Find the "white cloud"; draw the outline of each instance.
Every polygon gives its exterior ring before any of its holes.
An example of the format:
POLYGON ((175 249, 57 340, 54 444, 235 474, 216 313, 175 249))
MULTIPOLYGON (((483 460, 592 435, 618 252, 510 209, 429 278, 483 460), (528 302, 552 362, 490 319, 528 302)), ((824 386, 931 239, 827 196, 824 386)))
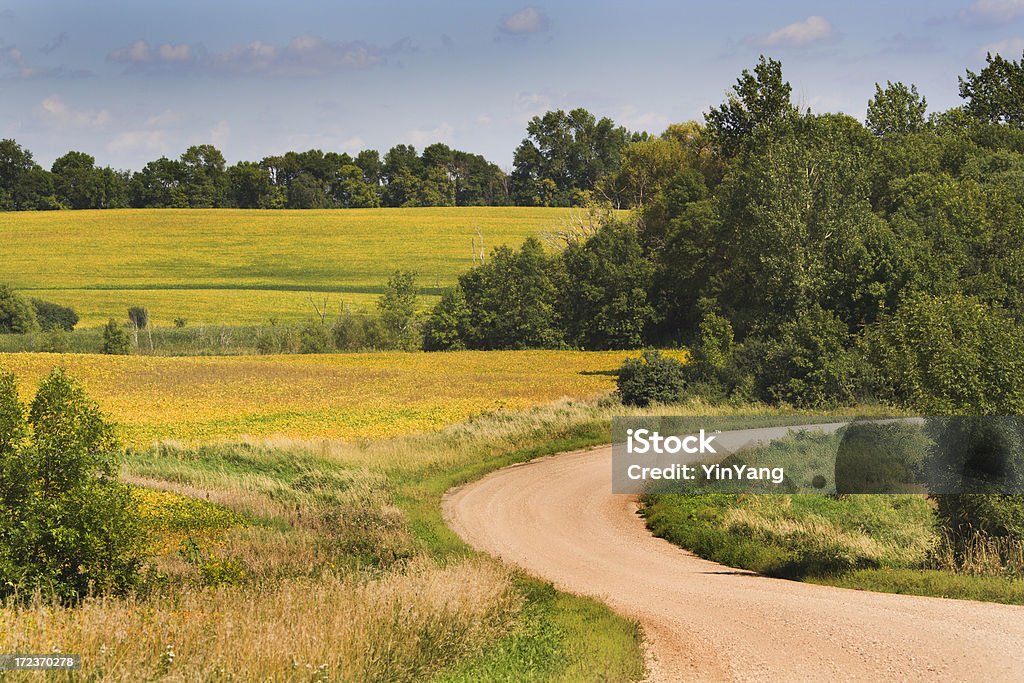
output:
POLYGON ((645 131, 654 134, 659 134, 666 129, 671 122, 668 116, 660 113, 648 111, 642 111, 632 105, 626 105, 614 119, 617 124, 622 125, 631 131, 645 131))
POLYGON ((792 23, 770 33, 748 39, 748 43, 758 47, 802 47, 822 42, 836 36, 833 28, 829 21, 823 17, 815 15, 804 20, 792 23))
POLYGON ((978 57, 984 57, 988 54, 999 54, 1011 59, 1018 59, 1024 52, 1024 38, 1016 37, 988 44, 980 48, 978 52, 978 57))
POLYGON ((106 110, 93 111, 75 109, 66 104, 58 95, 50 95, 41 102, 38 109, 42 119, 59 128, 99 128, 110 122, 110 113, 106 110))
POLYGON ((537 8, 532 6, 527 6, 501 18, 498 28, 500 32, 510 35, 520 36, 543 32, 547 30, 548 24, 545 14, 537 8))
POLYGON ((959 12, 957 16, 959 21, 964 25, 981 27, 988 26, 996 26, 1010 22, 1024 16, 1024 0, 977 0, 973 3, 959 12))
POLYGON ((28 63, 21 49, 13 45, 4 45, 0 40, 0 67, 9 67, 10 71, 6 77, 23 80, 53 78, 81 78, 91 76, 90 71, 79 69, 70 70, 62 66, 51 67, 47 66, 35 66, 28 63))
POLYGON ((147 153, 165 153, 169 147, 169 143, 166 132, 162 130, 137 130, 133 131, 126 131, 119 134, 107 145, 107 149, 112 152, 129 151, 143 151, 147 153))
POLYGON ((202 72, 225 75, 313 76, 346 70, 365 69, 384 64, 391 55, 411 49, 407 43, 401 42, 386 48, 359 41, 343 43, 324 40, 312 35, 302 35, 281 46, 258 40, 233 46, 219 53, 211 53, 198 46, 167 43, 153 47, 143 40, 139 40, 126 47, 112 51, 107 57, 112 61, 127 64, 129 70, 147 72, 202 72))
POLYGON ((431 129, 416 129, 407 131, 404 137, 411 144, 417 147, 421 147, 439 142, 446 143, 450 142, 455 129, 449 123, 443 123, 431 129))
POLYGON ((161 128, 173 125, 179 122, 183 119, 183 115, 179 112, 169 109, 167 109, 159 114, 153 115, 148 118, 146 122, 147 127, 154 128, 161 128))

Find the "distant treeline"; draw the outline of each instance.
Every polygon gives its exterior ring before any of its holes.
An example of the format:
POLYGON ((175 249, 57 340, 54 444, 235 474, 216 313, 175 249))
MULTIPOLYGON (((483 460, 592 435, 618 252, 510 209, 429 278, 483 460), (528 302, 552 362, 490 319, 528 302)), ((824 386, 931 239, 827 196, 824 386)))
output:
POLYGON ((935 414, 1024 414, 1024 65, 990 56, 987 68, 960 79, 964 106, 932 115, 915 87, 896 82, 878 86, 867 108, 866 125, 845 114, 812 114, 795 108, 779 62, 762 58, 752 71, 744 71, 724 103, 705 114, 705 123, 671 127, 665 135, 629 144, 612 176, 639 209, 626 218, 606 211, 565 230, 560 249, 550 251, 531 238, 516 252, 504 246, 459 279, 458 286, 443 297, 423 327, 426 349, 491 349, 566 346, 590 349, 685 345, 693 352, 688 381, 699 393, 808 406, 847 404, 874 397, 935 414))
POLYGON ((0 140, 0 210, 106 209, 111 208, 350 208, 441 206, 577 206, 596 192, 619 206, 631 206, 634 198, 624 196, 611 177, 619 169, 624 150, 633 142, 647 139, 648 135, 631 133, 606 118, 598 119, 584 108, 570 111, 553 111, 534 118, 528 125, 528 136, 517 149, 511 175, 480 155, 452 149, 443 143, 431 144, 418 153, 412 145, 398 144, 382 155, 376 150, 363 150, 356 155, 312 150, 267 157, 257 162, 242 161, 228 167, 222 153, 212 145, 191 146, 177 159, 162 157, 133 172, 97 166, 94 156, 76 150, 59 157, 48 171, 33 161, 32 153, 11 139, 0 140))

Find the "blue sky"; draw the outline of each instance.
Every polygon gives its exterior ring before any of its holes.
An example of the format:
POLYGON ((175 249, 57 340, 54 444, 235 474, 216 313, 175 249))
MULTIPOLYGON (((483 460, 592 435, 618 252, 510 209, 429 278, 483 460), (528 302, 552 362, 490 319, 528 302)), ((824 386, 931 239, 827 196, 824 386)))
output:
POLYGON ((90 152, 101 164, 134 169, 161 155, 177 156, 190 144, 213 142, 231 162, 296 149, 347 151, 440 141, 484 155, 507 168, 529 118, 548 109, 582 106, 632 128, 660 132, 668 123, 696 119, 718 102, 743 68, 751 66, 761 52, 782 60, 797 103, 818 111, 841 111, 861 118, 876 81, 915 82, 933 110, 958 105, 957 76, 983 65, 986 49, 1017 60, 1024 49, 1024 0, 801 2, 540 1, 536 3, 471 1, 423 2, 400 0, 260 2, 256 0, 86 0, 0 1, 0 137, 13 137, 31 149, 43 166, 70 148, 90 152))

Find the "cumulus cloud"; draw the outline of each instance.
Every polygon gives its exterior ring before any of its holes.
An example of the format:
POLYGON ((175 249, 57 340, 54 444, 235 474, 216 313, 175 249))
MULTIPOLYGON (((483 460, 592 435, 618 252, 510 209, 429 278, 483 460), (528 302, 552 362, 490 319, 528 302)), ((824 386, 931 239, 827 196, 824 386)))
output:
POLYGON ((500 33, 511 36, 522 36, 545 32, 548 27, 548 22, 545 14, 538 8, 531 6, 527 6, 501 18, 498 27, 500 33))
POLYGON ((1011 59, 1019 58, 1024 51, 1024 38, 1019 37, 1015 37, 988 44, 980 48, 978 52, 978 57, 984 57, 988 54, 999 54, 1011 59))
POLYGON ((764 35, 749 38, 748 43, 758 48, 773 47, 803 47, 821 43, 835 37, 835 32, 829 21, 823 17, 815 15, 801 21, 795 22, 764 35))
POLYGON ((959 22, 967 26, 980 27, 998 26, 1015 20, 1024 16, 1024 0, 977 0, 969 6, 961 10, 957 16, 959 22))
POLYGON ((169 140, 166 130, 136 130, 121 132, 107 144, 107 149, 112 152, 135 151, 144 151, 148 153, 165 153, 169 147, 169 140))
POLYGON ((431 129, 416 129, 407 131, 404 137, 411 144, 417 147, 421 147, 439 142, 446 143, 450 142, 455 129, 449 123, 443 123, 431 129))
POLYGON ((106 110, 81 110, 73 108, 66 103, 57 95, 49 95, 39 105, 38 110, 43 120, 58 128, 97 128, 102 127, 110 122, 110 113, 106 110))
POLYGON ((208 52, 201 47, 184 44, 171 44, 151 45, 141 39, 108 55, 111 61, 127 64, 129 71, 144 72, 201 72, 224 75, 314 76, 340 71, 366 69, 387 63, 389 56, 412 49, 406 41, 385 48, 358 41, 344 43, 324 40, 312 35, 301 35, 283 46, 257 40, 245 44, 233 46, 219 53, 208 52))

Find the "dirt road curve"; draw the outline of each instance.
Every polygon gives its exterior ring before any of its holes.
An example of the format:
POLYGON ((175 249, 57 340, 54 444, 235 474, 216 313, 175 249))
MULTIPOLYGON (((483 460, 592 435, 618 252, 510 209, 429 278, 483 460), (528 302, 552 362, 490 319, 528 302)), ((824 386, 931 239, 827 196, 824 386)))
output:
POLYGON ((703 560, 647 533, 631 497, 611 494, 611 447, 556 456, 501 470, 447 495, 443 505, 446 521, 469 544, 554 583, 560 589, 596 597, 641 623, 648 639, 651 680, 694 680, 887 680, 1024 680, 1024 607, 854 591, 765 578, 703 560))

